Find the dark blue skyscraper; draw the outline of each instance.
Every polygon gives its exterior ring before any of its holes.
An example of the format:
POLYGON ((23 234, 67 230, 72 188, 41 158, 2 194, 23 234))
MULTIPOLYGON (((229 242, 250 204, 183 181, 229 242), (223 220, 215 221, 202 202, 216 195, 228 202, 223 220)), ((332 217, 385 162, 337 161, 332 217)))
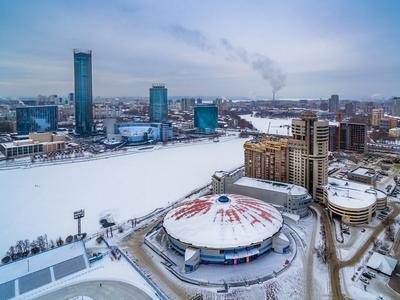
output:
POLYGON ((152 88, 150 88, 150 105, 149 110, 150 122, 167 122, 168 120, 168 110, 167 89, 163 84, 153 84, 152 88))
POLYGON ((19 134, 27 134, 31 132, 41 132, 56 131, 58 122, 58 107, 55 105, 50 105, 46 106, 38 106, 16 107, 16 129, 19 134))
POLYGON ((92 133, 93 123, 92 93, 92 67, 91 50, 86 50, 74 49, 74 75, 75 97, 75 111, 76 133, 80 135, 89 135, 92 133))
POLYGON ((194 107, 194 126, 200 133, 211 134, 209 133, 214 133, 216 128, 218 127, 218 108, 216 105, 212 104, 205 104, 203 105, 198 105, 194 107))

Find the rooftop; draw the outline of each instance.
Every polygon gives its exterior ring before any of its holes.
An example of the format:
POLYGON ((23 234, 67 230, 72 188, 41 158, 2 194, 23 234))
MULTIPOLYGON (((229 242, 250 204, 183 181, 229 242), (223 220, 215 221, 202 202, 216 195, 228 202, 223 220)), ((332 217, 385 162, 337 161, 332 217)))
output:
POLYGON ((365 209, 376 203, 377 199, 381 198, 386 196, 386 194, 379 190, 377 190, 368 185, 345 180, 329 177, 328 182, 327 188, 328 194, 328 201, 334 205, 345 208, 354 209, 365 209))
POLYGON ((375 252, 374 252, 370 258, 367 264, 368 267, 383 273, 389 276, 391 276, 397 264, 397 260, 391 257, 375 252))
POLYGON ((375 175, 375 171, 372 169, 362 167, 358 167, 352 171, 351 172, 351 173, 359 175, 367 176, 371 177, 375 175))
POLYGON ((244 186, 257 188, 271 191, 275 191, 292 195, 305 195, 309 192, 303 187, 297 185, 279 182, 266 180, 247 177, 242 177, 233 184, 244 186))
POLYGON ((271 237, 281 229, 283 222, 282 217, 278 210, 271 205, 259 200, 245 196, 229 194, 225 195, 220 195, 209 195, 192 200, 187 200, 168 212, 164 219, 164 228, 169 235, 182 242, 198 248, 201 247, 221 249, 226 249, 244 247, 261 242, 271 237))

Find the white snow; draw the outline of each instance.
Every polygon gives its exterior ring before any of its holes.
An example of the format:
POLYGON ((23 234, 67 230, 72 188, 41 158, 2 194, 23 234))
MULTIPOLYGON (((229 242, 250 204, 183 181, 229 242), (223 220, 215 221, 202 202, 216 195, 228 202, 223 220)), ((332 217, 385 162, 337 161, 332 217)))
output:
POLYGON ((230 170, 243 164, 243 139, 234 138, 230 140, 222 140, 218 143, 205 142, 174 147, 161 147, 157 150, 140 152, 127 155, 75 163, 8 170, 0 170, 0 184, 2 208, 0 212, 0 257, 19 239, 33 239, 45 232, 51 240, 77 232, 77 225, 73 217, 73 211, 85 209, 86 214, 82 221, 83 232, 91 233, 99 229, 99 217, 110 212, 117 222, 140 216, 177 200, 197 187, 207 184, 215 170, 230 170))
POLYGON ((292 195, 307 195, 308 191, 303 187, 296 185, 280 182, 252 178, 244 176, 239 179, 235 181, 235 185, 239 185, 244 186, 257 188, 266 190, 279 192, 292 195))
POLYGON ((370 258, 367 264, 367 266, 373 269, 378 270, 383 273, 389 276, 392 274, 397 264, 397 260, 388 256, 380 254, 381 253, 374 252, 370 258))
POLYGON ((229 202, 221 203, 218 199, 221 195, 216 194, 202 197, 196 200, 191 200, 185 201, 180 205, 168 212, 164 219, 164 228, 168 234, 182 242, 198 247, 204 247, 220 249, 243 247, 262 242, 276 233, 281 229, 283 221, 281 214, 271 205, 256 199, 244 196, 228 194, 229 202))

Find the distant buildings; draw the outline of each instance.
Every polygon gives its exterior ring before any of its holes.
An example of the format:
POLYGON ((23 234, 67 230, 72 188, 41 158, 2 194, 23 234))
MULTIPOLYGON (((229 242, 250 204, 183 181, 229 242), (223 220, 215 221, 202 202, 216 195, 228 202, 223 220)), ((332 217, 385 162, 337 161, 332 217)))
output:
POLYGON ((310 111, 306 111, 301 114, 301 119, 292 119, 292 136, 289 140, 289 175, 288 182, 302 186, 308 189, 313 198, 323 202, 323 187, 327 184, 328 176, 328 153, 329 131, 329 121, 319 121, 315 113, 310 111))
POLYGON ((329 112, 334 113, 338 112, 340 108, 339 101, 339 96, 334 94, 335 95, 331 95, 331 96, 328 100, 328 108, 329 112))
POLYGON ((340 150, 355 151, 353 152, 366 153, 367 151, 367 124, 359 120, 351 119, 351 120, 340 123, 339 131, 340 137, 340 150))
POLYGON ((192 111, 195 105, 196 101, 194 98, 184 98, 180 100, 181 111, 192 111))
POLYGON ((147 142, 166 141, 170 140, 173 136, 172 123, 137 123, 133 122, 131 123, 123 123, 115 124, 115 134, 119 134, 123 141, 130 143, 142 143, 147 142))
POLYGON ((379 120, 379 129, 384 130, 382 131, 388 132, 391 130, 389 129, 396 128, 398 125, 398 121, 396 118, 384 117, 379 120))
POLYGON ((200 133, 207 134, 214 133, 216 128, 218 128, 218 108, 216 105, 210 104, 204 104, 202 105, 198 105, 194 107, 194 126, 198 131, 200 133))
POLYGON ((392 102, 392 115, 395 116, 400 116, 400 97, 393 97, 392 102))
POLYGON ((160 123, 168 121, 168 103, 167 88, 162 84, 153 84, 152 88, 150 88, 150 103, 149 110, 150 122, 156 122, 160 123))
POLYGON ((31 132, 41 132, 56 131, 58 122, 58 107, 55 105, 49 105, 45 106, 38 106, 16 107, 16 129, 19 134, 27 134, 31 132))
POLYGON ((355 104, 352 102, 350 102, 345 104, 345 113, 347 118, 349 118, 355 115, 355 104))
POLYGON ((91 135, 93 131, 93 116, 92 93, 92 61, 91 50, 84 50, 74 49, 74 76, 75 98, 75 113, 76 133, 83 136, 91 135))
POLYGON ((373 109, 372 110, 372 118, 371 122, 372 126, 379 126, 380 119, 381 120, 384 116, 384 109, 382 108, 375 108, 373 109))
POLYGON ((249 141, 244 144, 245 168, 245 174, 250 177, 269 180, 284 182, 288 181, 288 139, 278 139, 270 137, 267 137, 262 139, 249 141))
POLYGON ((51 152, 58 151, 65 149, 65 136, 49 133, 29 133, 29 139, 4 143, 0 144, 0 149, 3 153, 6 159, 27 156, 37 154, 47 153, 51 152))

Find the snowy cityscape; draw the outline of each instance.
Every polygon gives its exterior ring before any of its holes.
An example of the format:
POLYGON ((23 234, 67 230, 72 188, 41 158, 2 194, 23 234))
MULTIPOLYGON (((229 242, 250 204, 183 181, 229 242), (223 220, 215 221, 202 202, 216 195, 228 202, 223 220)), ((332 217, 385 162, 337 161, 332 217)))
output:
POLYGON ((223 1, 180 2, 126 1, 19 1, 4 0, 0 5, 0 209, 0 300, 248 300, 320 300, 377 300, 400 299, 400 105, 399 74, 400 62, 393 51, 399 47, 398 2, 389 0, 383 4, 366 1, 323 3, 314 0, 295 3, 223 1))

